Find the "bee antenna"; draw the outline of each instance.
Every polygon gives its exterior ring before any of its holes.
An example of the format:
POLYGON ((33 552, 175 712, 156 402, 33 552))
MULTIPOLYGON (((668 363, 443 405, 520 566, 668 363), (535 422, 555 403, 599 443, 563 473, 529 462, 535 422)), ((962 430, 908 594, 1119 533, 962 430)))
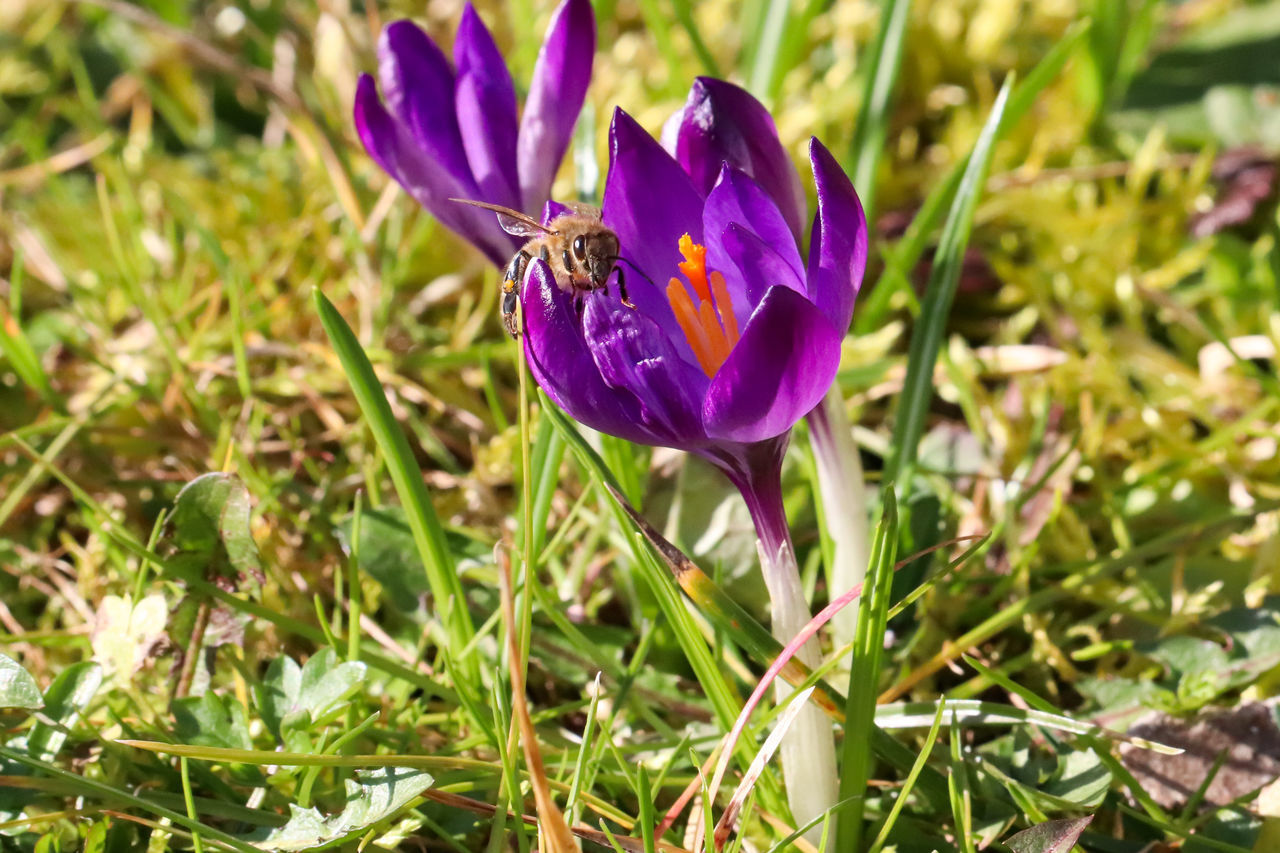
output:
POLYGON ((643 278, 652 285, 656 286, 651 278, 650 278, 633 262, 629 259, 620 255, 618 256, 613 256, 608 259, 615 263, 620 261, 625 263, 642 278, 643 278))

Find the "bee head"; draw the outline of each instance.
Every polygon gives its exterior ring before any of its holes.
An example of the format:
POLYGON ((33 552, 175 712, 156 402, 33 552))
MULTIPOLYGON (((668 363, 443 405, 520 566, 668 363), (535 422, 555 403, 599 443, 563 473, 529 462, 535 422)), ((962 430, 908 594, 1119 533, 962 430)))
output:
POLYGON ((617 237, 610 231, 605 230, 592 235, 585 253, 584 266, 592 282, 593 288, 603 288, 613 270, 618 253, 619 245, 617 237))

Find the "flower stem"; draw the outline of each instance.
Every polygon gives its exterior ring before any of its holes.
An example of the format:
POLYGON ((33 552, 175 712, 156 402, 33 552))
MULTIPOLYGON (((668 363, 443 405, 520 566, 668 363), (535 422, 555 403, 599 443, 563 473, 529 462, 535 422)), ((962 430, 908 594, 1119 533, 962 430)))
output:
MULTIPOLYGON (((816 465, 819 491, 827 533, 834 545, 834 557, 828 572, 828 584, 833 597, 863 582, 869 559, 869 529, 863 472, 858 451, 854 443, 842 396, 834 386, 822 401, 807 417, 816 465)), ((849 607, 841 611, 831 620, 833 644, 839 649, 855 639, 858 608, 849 607)))
MULTIPOLYGON (((742 447, 739 453, 710 457, 742 493, 756 529, 763 574, 771 601, 773 636, 785 645, 811 620, 786 519, 781 486, 781 466, 789 435, 742 447)), ((797 825, 803 825, 833 806, 837 796, 834 737, 830 722, 815 704, 810 703, 798 716, 783 741, 780 752, 789 805, 797 825)), ((796 656, 809 667, 817 667, 822 660, 816 637, 804 645, 796 656)), ((793 687, 779 682, 775 696, 780 703, 793 693, 793 687)), ((822 828, 821 823, 805 834, 814 845, 821 844, 822 828)))

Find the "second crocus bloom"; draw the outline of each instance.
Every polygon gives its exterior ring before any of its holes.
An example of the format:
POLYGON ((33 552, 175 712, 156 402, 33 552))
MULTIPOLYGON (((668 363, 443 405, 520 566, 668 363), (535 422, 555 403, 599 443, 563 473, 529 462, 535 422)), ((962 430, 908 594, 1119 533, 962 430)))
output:
POLYGON ((452 65, 441 49, 411 21, 401 20, 386 26, 378 42, 378 83, 369 75, 360 76, 354 109, 355 124, 362 143, 373 159, 438 220, 471 242, 495 264, 503 267, 520 242, 504 232, 491 213, 449 201, 454 198, 477 199, 538 215, 549 198, 554 176, 567 150, 587 90, 595 48, 595 22, 590 0, 565 0, 556 9, 539 55, 522 115, 519 111, 513 80, 490 33, 469 2, 464 9, 454 43, 452 65))

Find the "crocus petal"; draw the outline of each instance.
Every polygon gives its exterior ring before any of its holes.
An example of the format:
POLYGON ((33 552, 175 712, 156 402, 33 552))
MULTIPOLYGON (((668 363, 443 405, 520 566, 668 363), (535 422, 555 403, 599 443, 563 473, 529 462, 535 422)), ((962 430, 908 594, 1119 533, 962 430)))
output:
POLYGON ((592 69, 596 39, 595 19, 590 0, 563 0, 554 13, 535 67, 519 130, 517 153, 522 209, 535 211, 549 196, 556 171, 567 150, 575 123, 582 108, 592 69))
POLYGON ((681 235, 689 233, 695 243, 702 243, 702 198, 678 164, 628 115, 618 108, 614 114, 611 130, 611 160, 603 201, 603 221, 618 234, 626 260, 638 268, 641 275, 626 275, 629 296, 643 314, 654 320, 673 341, 683 357, 692 364, 696 360, 679 327, 664 293, 669 279, 679 275, 678 265, 682 260, 678 245, 681 235))
POLYGON ((468 239, 497 265, 503 266, 513 253, 513 239, 504 233, 492 213, 450 201, 451 198, 468 197, 473 189, 458 179, 420 146, 406 125, 391 115, 380 102, 373 78, 363 74, 358 84, 354 108, 354 119, 358 134, 370 156, 414 198, 445 225, 468 239))
POLYGON ((868 239, 866 219, 859 199, 849 179, 827 149, 815 137, 810 144, 810 157, 817 191, 818 209, 813 225, 808 263, 808 279, 810 298, 826 315, 832 324, 843 333, 849 328, 855 300, 861 285, 868 252, 868 239))
POLYGON ((604 382, 584 339, 573 297, 558 288, 545 262, 535 259, 529 268, 521 293, 525 356, 536 382, 552 399, 573 418, 595 429, 639 443, 651 444, 660 443, 659 439, 643 427, 640 406, 630 392, 615 390, 604 382))
POLYGON ((804 269, 796 242, 778 207, 761 186, 744 172, 725 162, 722 167, 718 181, 707 198, 703 214, 703 223, 710 259, 718 254, 718 247, 728 226, 735 223, 744 226, 769 246, 790 266, 792 273, 789 279, 803 281, 804 269))
POLYGON ((400 20, 390 24, 383 30, 378 44, 379 78, 390 109, 407 127, 422 148, 467 191, 463 197, 475 197, 471 174, 454 108, 454 73, 446 56, 425 33, 410 21, 400 20))
POLYGON ((800 294, 786 287, 774 287, 766 294, 730 355, 712 380, 703 405, 703 424, 711 439, 745 442, 759 441, 782 434, 821 401, 834 379, 839 364, 841 335, 818 309, 800 294))
POLYGON ((725 273, 727 286, 730 292, 739 328, 744 328, 755 310, 771 287, 782 286, 806 295, 804 280, 798 277, 790 263, 770 245, 742 225, 734 223, 727 227, 720 241, 709 241, 708 254, 708 265, 725 273))
POLYGON ((463 10, 454 45, 457 80, 454 95, 458 122, 468 163, 483 200, 522 210, 516 166, 517 105, 513 82, 504 60, 489 31, 472 5, 468 3, 463 10))
POLYGON ((544 225, 549 224, 550 221, 560 216, 572 213, 572 209, 566 204, 552 200, 547 200, 542 207, 542 215, 540 221, 544 225))
POLYGON ((643 424, 665 445, 685 447, 705 440, 701 425, 701 404, 708 380, 703 373, 680 357, 661 328, 638 310, 626 307, 615 297, 596 291, 584 296, 586 303, 583 328, 588 347, 606 383, 615 388, 628 390, 639 401, 643 424))
POLYGON ((682 112, 678 131, 664 133, 664 139, 675 144, 670 150, 703 194, 709 193, 718 179, 722 163, 727 162, 749 174, 773 197, 797 242, 802 236, 805 218, 805 199, 798 175, 779 139, 772 117, 759 101, 743 89, 721 80, 703 77, 696 79, 682 112))

